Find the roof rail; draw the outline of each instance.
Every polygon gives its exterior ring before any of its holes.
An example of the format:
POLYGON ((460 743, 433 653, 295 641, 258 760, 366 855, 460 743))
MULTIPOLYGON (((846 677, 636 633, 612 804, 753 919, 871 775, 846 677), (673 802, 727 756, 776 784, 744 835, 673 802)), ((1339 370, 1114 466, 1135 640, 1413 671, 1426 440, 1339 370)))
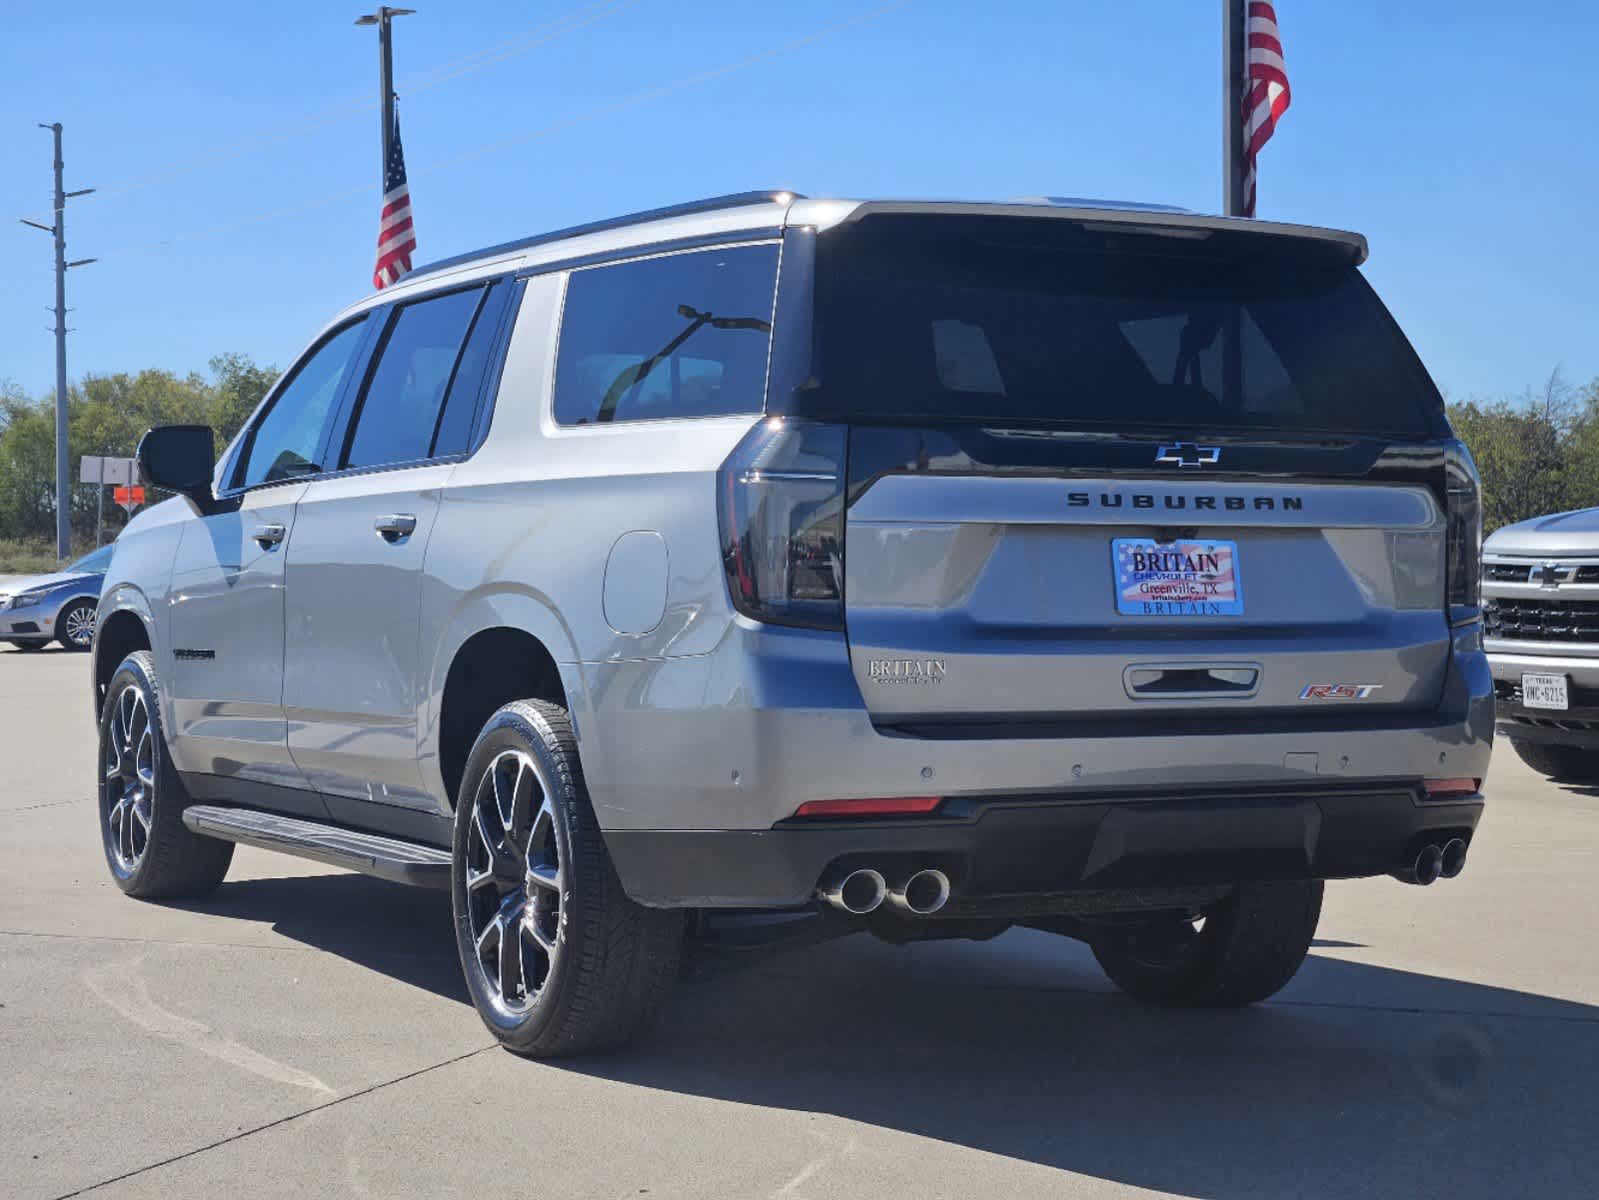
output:
POLYGON ((407 272, 401 279, 407 280, 480 259, 529 249, 544 244, 659 220, 769 203, 781 203, 804 198, 801 194, 785 190, 758 190, 730 194, 647 210, 510 241, 428 263, 407 272))

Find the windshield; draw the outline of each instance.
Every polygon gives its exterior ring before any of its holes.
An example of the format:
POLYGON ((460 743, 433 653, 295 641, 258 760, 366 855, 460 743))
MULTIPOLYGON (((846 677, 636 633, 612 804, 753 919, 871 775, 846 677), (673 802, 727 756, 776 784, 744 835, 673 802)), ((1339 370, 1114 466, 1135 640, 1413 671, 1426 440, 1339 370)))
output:
POLYGON ((113 553, 114 546, 105 546, 80 558, 63 569, 63 573, 93 573, 102 572, 107 568, 113 553))
POLYGON ((1091 234, 1071 223, 1011 218, 874 217, 817 239, 813 378, 801 403, 813 413, 855 419, 979 420, 987 424, 1136 427, 1187 433, 1255 430, 1426 435, 1442 432, 1442 401, 1403 336, 1360 274, 1341 254, 1302 249, 1286 239, 1224 235, 1216 241, 1135 233, 1091 234))

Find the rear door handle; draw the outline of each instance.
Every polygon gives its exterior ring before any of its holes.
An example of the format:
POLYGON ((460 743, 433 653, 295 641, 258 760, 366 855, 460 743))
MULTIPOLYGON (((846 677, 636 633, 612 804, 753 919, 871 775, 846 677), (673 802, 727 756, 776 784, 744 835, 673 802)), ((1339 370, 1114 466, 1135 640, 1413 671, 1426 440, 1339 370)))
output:
POLYGON ((388 542, 395 543, 413 533, 416 526, 416 517, 412 514, 388 514, 374 519, 374 529, 388 542))
POLYGON ((286 527, 279 523, 257 525, 252 535, 253 539, 264 549, 270 549, 283 541, 286 535, 286 527))

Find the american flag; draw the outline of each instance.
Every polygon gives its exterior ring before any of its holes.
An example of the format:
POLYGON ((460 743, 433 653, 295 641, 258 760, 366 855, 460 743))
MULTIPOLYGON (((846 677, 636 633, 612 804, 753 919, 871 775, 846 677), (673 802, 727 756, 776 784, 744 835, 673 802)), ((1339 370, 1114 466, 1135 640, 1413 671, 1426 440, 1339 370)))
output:
POLYGON ((411 266, 416 243, 400 134, 398 114, 396 109, 390 151, 384 174, 384 187, 373 282, 375 288, 381 289, 399 279, 411 266))
POLYGON ((1253 218, 1256 208, 1256 159, 1259 151, 1272 136, 1277 122, 1289 107, 1291 98, 1274 7, 1264 0, 1249 0, 1246 21, 1246 61, 1242 118, 1244 133, 1243 213, 1253 218))

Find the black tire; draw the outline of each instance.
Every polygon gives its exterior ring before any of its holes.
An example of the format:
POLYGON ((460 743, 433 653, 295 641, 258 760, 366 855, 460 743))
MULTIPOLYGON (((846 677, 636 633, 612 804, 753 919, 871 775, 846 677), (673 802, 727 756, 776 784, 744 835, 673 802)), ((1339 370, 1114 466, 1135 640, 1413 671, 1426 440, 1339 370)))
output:
POLYGON ((1511 743, 1518 756, 1533 770, 1553 779, 1577 782, 1591 782, 1599 779, 1599 751, 1565 745, 1538 743, 1511 739, 1511 743))
POLYGON ((1264 1000, 1285 986, 1304 962, 1318 923, 1324 890, 1322 881, 1242 884, 1205 914, 1201 926, 1175 915, 1118 930, 1094 941, 1093 952, 1107 975, 1121 990, 1141 1000, 1173 1007, 1239 1007, 1264 1000))
POLYGON ((640 1035, 658 1012, 676 975, 684 933, 683 913, 639 907, 626 896, 609 857, 586 792, 571 723, 564 708, 529 699, 504 705, 484 725, 466 764, 456 806, 452 892, 458 949, 472 1000, 487 1028, 511 1051, 531 1057, 551 1057, 612 1049, 640 1035), (514 947, 515 963, 501 957, 504 947, 514 947))
POLYGON ((81 599, 71 603, 58 614, 55 628, 59 635, 57 639, 60 645, 71 651, 86 652, 92 647, 97 605, 93 600, 81 599))
POLYGON ((100 722, 98 767, 98 813, 104 853, 115 882, 128 895, 144 899, 196 897, 211 893, 223 880, 233 857, 233 843, 197 835, 182 823, 182 812, 190 801, 167 751, 153 656, 147 651, 136 651, 123 660, 108 685, 100 722))

